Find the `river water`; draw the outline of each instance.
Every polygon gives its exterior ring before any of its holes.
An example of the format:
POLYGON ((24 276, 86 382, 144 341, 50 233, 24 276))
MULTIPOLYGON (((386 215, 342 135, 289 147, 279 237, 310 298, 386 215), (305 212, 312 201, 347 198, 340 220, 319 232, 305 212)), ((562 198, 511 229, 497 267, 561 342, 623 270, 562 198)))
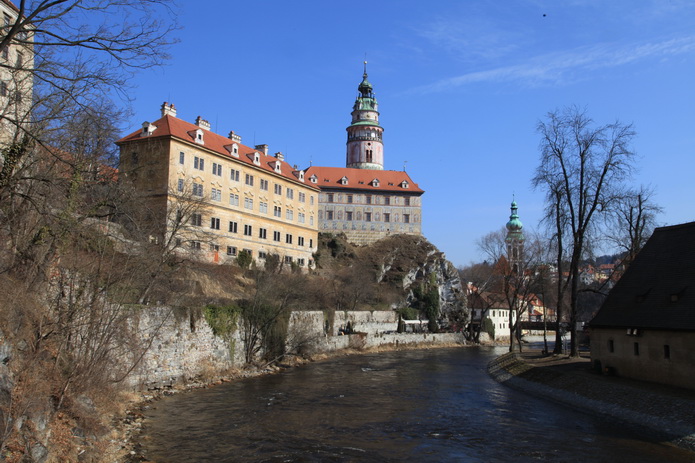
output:
POLYGON ((158 402, 147 416, 144 442, 147 458, 158 463, 201 462, 512 462, 695 462, 694 453, 639 439, 616 424, 501 386, 487 375, 486 364, 505 350, 497 348, 457 348, 356 355, 305 365, 278 374, 248 379, 169 397, 158 402))

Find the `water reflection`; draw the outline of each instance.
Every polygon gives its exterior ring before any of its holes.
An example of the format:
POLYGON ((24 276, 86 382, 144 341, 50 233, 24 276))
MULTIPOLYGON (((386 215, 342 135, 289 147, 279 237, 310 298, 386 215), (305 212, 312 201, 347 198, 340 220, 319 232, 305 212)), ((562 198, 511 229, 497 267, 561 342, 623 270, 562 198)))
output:
POLYGON ((455 349, 399 352, 347 357, 297 368, 277 375, 245 380, 205 390, 174 396, 158 403, 146 425, 148 457, 159 462, 215 461, 320 462, 481 461, 548 461, 561 462, 588 461, 675 462, 694 461, 690 453, 648 442, 641 442, 611 423, 511 390, 491 380, 485 370, 487 362, 500 352, 484 348, 455 349))

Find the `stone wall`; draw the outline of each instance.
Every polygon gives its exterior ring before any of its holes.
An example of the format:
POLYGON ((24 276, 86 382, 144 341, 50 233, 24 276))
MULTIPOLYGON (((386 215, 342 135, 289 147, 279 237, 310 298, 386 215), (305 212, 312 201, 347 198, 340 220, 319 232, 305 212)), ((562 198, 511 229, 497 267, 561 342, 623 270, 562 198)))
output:
MULTIPOLYGON (((143 340, 151 344, 138 367, 129 377, 129 386, 135 389, 145 389, 160 388, 182 383, 201 375, 213 376, 222 374, 229 369, 244 367, 243 344, 238 329, 229 341, 214 335, 204 318, 192 319, 190 315, 179 315, 169 307, 149 308, 141 313, 137 323, 143 340)), ((289 351, 311 354, 336 351, 344 349, 364 349, 391 346, 451 344, 465 344, 464 336, 459 333, 439 333, 403 334, 395 333, 397 318, 394 312, 366 311, 336 312, 333 322, 335 333, 349 321, 358 334, 328 336, 325 330, 327 315, 320 311, 292 312, 288 329, 287 346, 289 351)))

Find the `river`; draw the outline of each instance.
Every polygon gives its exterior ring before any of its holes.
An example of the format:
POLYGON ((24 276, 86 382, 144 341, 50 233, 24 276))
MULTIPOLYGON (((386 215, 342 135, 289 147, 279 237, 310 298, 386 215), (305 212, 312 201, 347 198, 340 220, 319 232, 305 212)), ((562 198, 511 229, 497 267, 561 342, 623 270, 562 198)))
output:
POLYGON ((695 461, 695 454, 672 447, 642 440, 614 423, 512 390, 492 380, 486 372, 486 364, 505 349, 471 348, 420 350, 348 356, 289 369, 279 374, 247 379, 169 397, 157 402, 147 416, 144 442, 147 458, 158 463, 199 462, 497 462, 690 462, 695 461))

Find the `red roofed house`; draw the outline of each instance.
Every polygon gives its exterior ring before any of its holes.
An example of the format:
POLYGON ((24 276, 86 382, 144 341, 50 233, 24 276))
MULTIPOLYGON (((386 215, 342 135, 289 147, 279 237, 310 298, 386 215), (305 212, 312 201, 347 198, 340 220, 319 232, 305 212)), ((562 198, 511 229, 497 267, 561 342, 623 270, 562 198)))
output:
POLYGON ((319 232, 334 233, 345 233, 349 241, 358 244, 369 244, 391 234, 421 234, 421 195, 424 193, 405 171, 384 170, 383 142, 382 138, 383 130, 378 121, 378 106, 371 84, 367 81, 366 62, 363 79, 358 88, 359 93, 353 108, 351 125, 347 127, 347 156, 345 168, 312 166, 305 171, 305 178, 320 189, 318 218, 319 222, 319 232))
POLYGON ((173 230, 177 230, 176 244, 181 250, 214 262, 236 259, 239 251, 246 251, 255 259, 263 261, 268 254, 277 254, 287 263, 306 268, 312 264, 312 254, 316 251, 317 237, 318 187, 305 179, 304 172, 285 162, 282 154, 269 155, 267 144, 252 148, 241 144, 241 137, 232 131, 227 138, 210 131, 210 123, 198 117, 195 124, 178 119, 174 104, 163 103, 161 110, 161 118, 153 122, 144 122, 141 129, 126 136, 117 142, 120 148, 120 179, 132 182, 135 187, 147 195, 156 220, 162 223, 162 237, 154 237, 171 241, 173 230))

